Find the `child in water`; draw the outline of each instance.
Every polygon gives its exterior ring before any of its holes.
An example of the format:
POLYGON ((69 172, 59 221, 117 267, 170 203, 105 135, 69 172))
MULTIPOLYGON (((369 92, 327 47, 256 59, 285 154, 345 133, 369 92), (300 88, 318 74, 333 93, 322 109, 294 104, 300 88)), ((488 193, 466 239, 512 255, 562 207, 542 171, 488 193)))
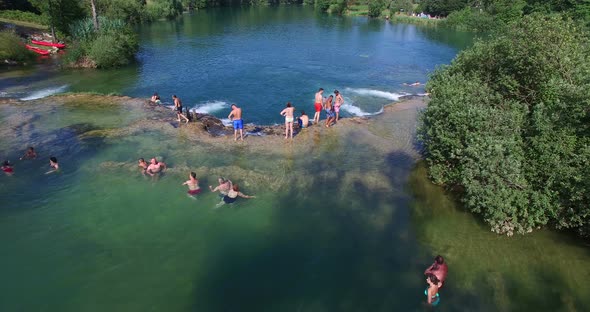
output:
POLYGON ((47 172, 44 174, 54 173, 52 172, 57 172, 59 169, 59 165, 57 160, 56 157, 51 156, 49 161, 51 169, 47 172))
POLYGON ((29 159, 36 159, 37 155, 33 147, 29 147, 25 154, 20 158, 20 160, 29 159))

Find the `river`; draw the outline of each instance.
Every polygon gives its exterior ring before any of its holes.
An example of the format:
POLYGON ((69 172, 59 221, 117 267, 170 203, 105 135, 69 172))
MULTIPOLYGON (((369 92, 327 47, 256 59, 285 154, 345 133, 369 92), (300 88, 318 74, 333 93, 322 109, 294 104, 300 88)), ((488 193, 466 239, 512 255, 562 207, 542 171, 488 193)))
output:
POLYGON ((24 70, 1 73, 3 96, 27 101, 0 101, 0 154, 15 163, 15 176, 0 176, 0 245, 4 247, 0 261, 0 311, 423 311, 425 282, 422 273, 438 253, 449 261, 449 275, 437 311, 582 311, 590 308, 589 249, 583 242, 562 233, 542 229, 525 236, 496 236, 475 216, 467 212, 439 187, 429 182, 414 139, 419 106, 382 106, 401 94, 424 92, 400 85, 407 81, 424 81, 435 66, 447 63, 471 41, 465 34, 361 18, 344 18, 318 15, 305 7, 279 7, 206 10, 176 21, 154 23, 139 29, 142 42, 138 65, 111 71, 59 71, 50 63, 24 70), (279 123, 278 112, 286 100, 310 106, 316 87, 341 89, 350 105, 349 116, 383 112, 365 120, 348 120, 329 129, 313 126, 286 143, 281 137, 247 137, 245 143, 235 143, 228 137, 214 138, 196 135, 196 124, 178 127, 136 100, 94 96, 43 97, 48 94, 70 91, 94 91, 144 97, 155 90, 163 94, 176 93, 192 106, 225 117, 229 102, 243 103, 249 123, 279 123), (253 198, 217 208, 218 196, 205 190, 220 176, 229 177, 253 198), (136 168, 137 157, 165 159, 171 169, 157 181, 145 177, 136 168), (182 184, 194 170, 205 192, 191 199, 182 184), (21 161, 17 159, 30 144, 38 148, 39 160, 21 161), (61 173, 45 175, 49 156, 59 157, 61 173))

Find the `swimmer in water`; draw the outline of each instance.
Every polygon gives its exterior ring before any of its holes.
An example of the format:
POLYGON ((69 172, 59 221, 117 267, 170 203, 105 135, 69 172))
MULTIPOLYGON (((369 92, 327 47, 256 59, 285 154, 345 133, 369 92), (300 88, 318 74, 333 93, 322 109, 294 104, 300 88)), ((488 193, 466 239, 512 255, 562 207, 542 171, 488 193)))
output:
POLYGON ((7 159, 6 162, 5 160, 0 168, 7 176, 11 176, 14 174, 14 170, 12 165, 7 159))
POLYGON ((148 164, 144 159, 145 158, 139 158, 138 163, 138 167, 139 167, 142 174, 145 175, 146 173, 146 171, 149 165, 148 164))
POLYGON ((291 102, 287 102, 286 107, 286 108, 281 111, 280 115, 284 116, 285 118, 285 139, 289 138, 289 134, 291 139, 293 138, 293 131, 294 113, 294 109, 296 108, 292 107, 291 102))
POLYGON ((422 84, 418 81, 415 82, 410 84, 406 83, 405 83, 402 85, 409 86, 413 86, 411 87, 419 86, 422 84))
POLYGON ((57 172, 59 169, 59 165, 57 160, 56 157, 51 156, 49 161, 51 169, 47 172, 44 174, 54 173, 52 172, 57 172))
POLYGON ((29 159, 36 159, 37 155, 33 147, 29 147, 25 154, 20 158, 20 160, 29 159))
POLYGON ((225 204, 230 204, 234 203, 237 199, 238 197, 247 198, 255 198, 255 196, 251 196, 247 195, 244 194, 239 191, 239 186, 235 183, 229 191, 227 195, 225 195, 220 203, 218 203, 216 207, 218 207, 225 204))
POLYGON ((229 190, 232 189, 232 182, 229 180, 219 176, 218 181, 219 185, 214 188, 210 185, 209 184, 209 188, 212 192, 216 192, 218 191, 220 192, 220 196, 222 197, 228 194, 229 190))
POLYGON ((156 173, 159 173, 165 171, 167 168, 166 164, 163 162, 158 162, 156 158, 152 158, 150 161, 150 165, 147 167, 146 172, 148 174, 151 176, 155 176, 156 173))
POLYGON ((434 274, 440 282, 438 286, 439 288, 443 286, 445 280, 448 273, 448 267, 446 263, 445 262, 443 257, 439 255, 437 255, 434 260, 435 260, 433 264, 425 270, 424 274, 426 275, 430 274, 434 274))
POLYGON ((200 193, 201 191, 200 187, 199 186, 198 181, 196 178, 196 173, 192 171, 189 175, 189 180, 188 180, 181 185, 186 185, 188 186, 188 190, 187 194, 190 196, 194 196, 200 193))
POLYGON ((160 95, 159 97, 158 93, 154 93, 151 98, 150 101, 151 102, 157 105, 161 104, 160 95))
POLYGON ((440 282, 437 277, 433 274, 428 274, 426 277, 426 281, 428 285, 428 286, 425 290, 425 294, 427 297, 427 303, 430 305, 435 306, 439 304, 440 300, 440 296, 438 292, 439 288, 439 286, 438 286, 440 282))

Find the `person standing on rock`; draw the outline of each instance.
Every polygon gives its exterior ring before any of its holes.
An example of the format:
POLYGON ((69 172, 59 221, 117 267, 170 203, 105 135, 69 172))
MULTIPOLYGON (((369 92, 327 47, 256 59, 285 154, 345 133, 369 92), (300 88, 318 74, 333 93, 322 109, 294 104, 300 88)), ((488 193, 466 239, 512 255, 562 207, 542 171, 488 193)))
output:
POLYGON ((234 134, 234 140, 237 141, 237 133, 239 129, 240 135, 240 140, 244 141, 243 140, 243 126, 242 113, 242 109, 236 106, 238 105, 232 103, 231 108, 232 110, 228 116, 229 119, 233 122, 234 134))
POLYGON ((177 113, 178 120, 179 124, 181 122, 181 118, 183 118, 187 124, 189 122, 188 118, 184 116, 182 110, 183 106, 182 105, 182 101, 175 95, 172 96, 174 103, 174 107, 177 113))
POLYGON ((293 108, 290 102, 288 102, 285 109, 281 111, 280 115, 284 116, 285 118, 285 139, 289 138, 289 133, 291 140, 293 137, 293 132, 294 112, 294 106, 293 108))
POLYGON ((342 96, 337 89, 334 91, 335 97, 334 111, 335 113, 335 121, 336 123, 339 119, 339 112, 341 107, 344 103, 344 100, 342 96))
POLYGON ((322 96, 324 89, 320 87, 318 91, 315 95, 315 101, 314 106, 315 112, 314 116, 313 121, 314 124, 318 124, 320 119, 320 113, 322 109, 323 105, 323 96, 322 96))

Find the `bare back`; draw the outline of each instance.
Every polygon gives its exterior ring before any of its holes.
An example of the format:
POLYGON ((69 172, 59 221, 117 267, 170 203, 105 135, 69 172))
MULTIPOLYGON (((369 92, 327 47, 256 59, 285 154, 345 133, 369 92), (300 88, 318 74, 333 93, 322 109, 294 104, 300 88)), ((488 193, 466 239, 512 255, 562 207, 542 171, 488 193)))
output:
POLYGON ((321 93, 319 92, 318 91, 315 95, 315 102, 317 103, 321 103, 323 102, 323 98, 321 93))
POLYGON ((242 112, 241 108, 235 107, 231 112, 229 116, 230 120, 237 120, 242 119, 242 112))
POLYGON ((280 114, 286 117, 290 117, 293 118, 294 109, 296 108, 292 107, 287 107, 283 111, 282 110, 280 114))

